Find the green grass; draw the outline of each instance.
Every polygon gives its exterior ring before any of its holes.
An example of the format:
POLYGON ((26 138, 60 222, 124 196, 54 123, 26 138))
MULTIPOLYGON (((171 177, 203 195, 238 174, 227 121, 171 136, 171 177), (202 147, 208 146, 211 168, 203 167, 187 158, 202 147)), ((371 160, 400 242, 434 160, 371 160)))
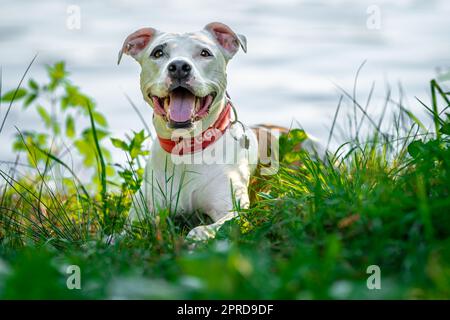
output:
MULTIPOLYGON (((4 299, 70 298, 172 298, 337 299, 450 298, 450 134, 449 97, 435 81, 431 81, 431 104, 418 101, 428 111, 433 125, 431 131, 400 103, 394 103, 388 94, 385 102, 396 106, 391 126, 382 126, 383 120, 370 118, 366 106, 362 106, 344 91, 335 116, 330 137, 339 129, 336 120, 343 100, 348 100, 354 108, 353 122, 348 130, 353 136, 333 154, 329 153, 325 159, 317 159, 294 147, 305 138, 304 132, 297 129, 280 138, 280 171, 274 176, 255 176, 251 183, 252 204, 249 210, 240 210, 240 218, 225 224, 215 239, 193 247, 183 239, 195 222, 174 217, 170 208, 131 226, 127 224, 126 215, 130 205, 130 197, 141 181, 143 160, 147 153, 143 147, 144 131, 132 134, 126 141, 112 139, 113 145, 127 153, 127 165, 114 166, 101 139, 108 136, 106 122, 95 109, 95 104, 79 91, 65 78, 64 66, 50 66, 50 84, 42 87, 32 82, 29 89, 14 95, 26 102, 34 92, 60 85, 64 94, 55 101, 65 101, 89 120, 90 127, 74 133, 73 123, 46 116, 49 132, 19 133, 16 139, 17 152, 26 153, 31 168, 26 176, 2 170, 0 175, 4 182, 0 195, 0 297, 4 299), (70 134, 63 139, 73 139, 87 166, 93 169, 93 183, 84 186, 61 155, 66 151, 48 140, 56 135, 62 141, 62 131, 70 134), (67 290, 67 265, 78 265, 81 269, 81 290, 67 290), (381 290, 368 290, 366 268, 377 264, 381 271, 381 290), (360 130, 363 121, 373 128, 373 133, 363 138, 360 130), (51 186, 55 179, 62 180, 64 192, 51 186), (111 233, 118 237, 114 243, 105 240, 111 233), (64 171, 63 178, 52 173, 57 168, 64 171), (55 130, 60 123, 66 123, 66 130, 55 130), (86 139, 94 143, 82 144, 86 139)), ((14 101, 12 93, 3 94, 3 102, 14 101)))

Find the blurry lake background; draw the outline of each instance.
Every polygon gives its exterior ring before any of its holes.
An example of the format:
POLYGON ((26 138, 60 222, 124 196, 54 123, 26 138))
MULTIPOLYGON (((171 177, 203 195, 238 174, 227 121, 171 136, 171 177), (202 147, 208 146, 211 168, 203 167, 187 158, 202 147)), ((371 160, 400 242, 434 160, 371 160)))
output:
MULTIPOLYGON (((126 132, 141 130, 143 125, 124 96, 129 95, 150 124, 152 113, 151 108, 144 103, 139 88, 139 65, 127 55, 122 60, 121 66, 117 66, 117 54, 126 36, 140 27, 149 26, 165 31, 181 32, 198 30, 211 21, 225 22, 236 32, 246 35, 248 42, 248 53, 239 52, 230 63, 228 69, 228 90, 238 110, 240 120, 247 124, 270 123, 286 126, 302 127, 325 144, 341 92, 337 85, 352 93, 357 70, 362 63, 366 62, 359 75, 356 98, 364 106, 373 81, 376 86, 368 113, 376 115, 381 113, 388 86, 392 86, 392 99, 399 99, 399 83, 404 91, 404 103, 414 112, 422 113, 422 109, 414 96, 429 104, 429 80, 438 76, 448 85, 450 61, 450 2, 443 0, 420 1, 416 0, 387 1, 335 0, 218 1, 180 0, 151 1, 137 0, 84 1, 79 0, 61 1, 2 0, 0 6, 0 64, 2 68, 3 92, 15 88, 28 64, 36 53, 38 57, 27 76, 42 81, 46 79, 44 66, 64 59, 71 81, 96 100, 98 109, 106 116, 113 137, 123 138, 126 132), (67 24, 72 4, 80 8, 80 29, 69 29, 67 24)), ((32 107, 23 112, 21 101, 13 105, 4 130, 0 136, 0 161, 14 160, 11 150, 11 142, 17 127, 22 130, 40 129, 40 119, 32 107)), ((347 114, 353 110, 348 100, 343 107, 337 123, 344 129, 347 125, 347 114)), ((112 148, 114 162, 124 162, 124 154, 112 148)), ((7 104, 1 104, 0 119, 5 115, 7 104)), ((334 148, 344 141, 337 138, 330 144, 334 148)), ((388 117, 393 111, 387 109, 388 117)))

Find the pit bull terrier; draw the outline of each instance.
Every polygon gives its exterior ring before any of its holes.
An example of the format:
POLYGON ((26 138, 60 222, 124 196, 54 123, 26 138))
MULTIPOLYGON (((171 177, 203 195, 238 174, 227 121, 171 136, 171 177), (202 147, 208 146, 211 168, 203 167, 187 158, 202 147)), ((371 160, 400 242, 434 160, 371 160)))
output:
POLYGON ((153 215, 161 209, 168 208, 177 214, 187 214, 197 211, 207 214, 215 223, 196 227, 189 232, 187 238, 195 240, 204 240, 215 236, 216 231, 224 222, 237 216, 236 208, 247 208, 249 204, 248 187, 250 176, 255 169, 258 159, 258 144, 255 134, 245 125, 238 121, 236 110, 226 93, 227 81, 226 69, 228 63, 241 48, 246 53, 246 38, 236 33, 227 25, 217 22, 207 24, 201 31, 180 34, 163 32, 152 28, 142 28, 129 35, 125 40, 119 54, 119 63, 123 54, 129 55, 141 65, 140 88, 145 100, 153 109, 153 124, 157 133, 145 171, 143 183, 139 192, 134 195, 132 208, 129 217, 133 220, 153 215))

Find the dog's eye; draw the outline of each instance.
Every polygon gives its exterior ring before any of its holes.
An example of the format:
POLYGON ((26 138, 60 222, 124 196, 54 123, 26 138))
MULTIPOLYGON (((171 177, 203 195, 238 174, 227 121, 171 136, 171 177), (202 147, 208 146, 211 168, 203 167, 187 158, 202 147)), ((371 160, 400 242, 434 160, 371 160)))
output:
POLYGON ((164 55, 164 51, 163 53, 162 49, 157 49, 153 51, 151 55, 151 56, 155 58, 159 58, 163 56, 164 55))
POLYGON ((206 49, 204 49, 202 50, 200 55, 203 57, 209 57, 213 55, 206 49))

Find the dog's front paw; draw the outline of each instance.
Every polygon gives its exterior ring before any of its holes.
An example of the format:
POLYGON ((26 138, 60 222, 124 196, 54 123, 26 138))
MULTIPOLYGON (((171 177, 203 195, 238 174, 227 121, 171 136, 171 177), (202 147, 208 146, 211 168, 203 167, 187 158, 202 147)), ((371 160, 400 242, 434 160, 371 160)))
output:
POLYGON ((214 238, 216 233, 214 229, 209 226, 198 226, 191 230, 186 237, 187 240, 198 241, 205 241, 209 239, 214 238))

